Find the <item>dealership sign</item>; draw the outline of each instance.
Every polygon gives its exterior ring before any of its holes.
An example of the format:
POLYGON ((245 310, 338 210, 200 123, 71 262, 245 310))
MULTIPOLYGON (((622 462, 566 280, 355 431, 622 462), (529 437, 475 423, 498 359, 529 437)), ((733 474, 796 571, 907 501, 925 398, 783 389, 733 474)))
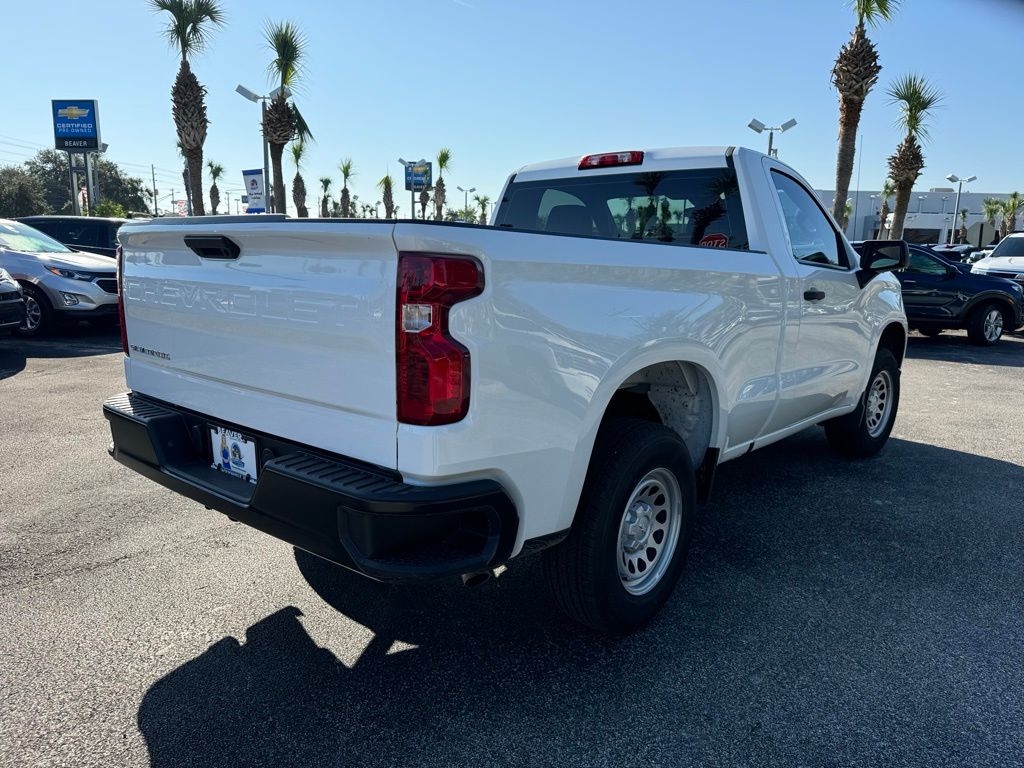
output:
POLYGON ((265 200, 265 190, 263 169, 256 169, 254 170, 243 170, 243 180, 245 188, 247 192, 248 204, 246 211, 247 214, 265 213, 266 209, 265 200))
POLYGON ((409 163, 405 165, 405 190, 416 192, 432 188, 432 163, 427 162, 425 163, 409 163))
POLYGON ((71 152, 87 152, 99 149, 101 143, 97 104, 96 100, 52 100, 52 109, 55 145, 56 149, 71 152))

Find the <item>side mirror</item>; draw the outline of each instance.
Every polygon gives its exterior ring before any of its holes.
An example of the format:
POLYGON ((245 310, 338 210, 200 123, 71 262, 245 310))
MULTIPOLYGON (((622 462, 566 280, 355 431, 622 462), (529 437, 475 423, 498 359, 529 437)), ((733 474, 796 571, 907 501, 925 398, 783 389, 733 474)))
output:
POLYGON ((860 259, 860 269, 857 274, 861 287, 865 285, 878 273, 889 271, 899 271, 905 269, 909 263, 909 247, 905 240, 872 240, 861 243, 859 247, 860 259))

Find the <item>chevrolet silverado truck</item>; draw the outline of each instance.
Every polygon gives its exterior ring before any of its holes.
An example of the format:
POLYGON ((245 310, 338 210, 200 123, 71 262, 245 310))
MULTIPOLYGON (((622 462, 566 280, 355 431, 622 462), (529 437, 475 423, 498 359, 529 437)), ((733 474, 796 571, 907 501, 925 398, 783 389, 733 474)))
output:
POLYGON ((288 219, 280 215, 128 221, 120 231, 119 273, 125 372, 129 391, 105 402, 114 459, 168 488, 293 545, 380 581, 459 576, 471 584, 521 555, 539 551, 557 603, 579 622, 609 634, 630 631, 653 618, 680 578, 698 500, 708 495, 716 466, 820 423, 833 447, 853 457, 871 456, 885 444, 896 416, 907 330, 899 282, 890 272, 907 264, 906 243, 868 242, 856 254, 801 176, 777 160, 747 149, 701 148, 602 153, 524 167, 509 178, 489 226, 425 221, 288 219))

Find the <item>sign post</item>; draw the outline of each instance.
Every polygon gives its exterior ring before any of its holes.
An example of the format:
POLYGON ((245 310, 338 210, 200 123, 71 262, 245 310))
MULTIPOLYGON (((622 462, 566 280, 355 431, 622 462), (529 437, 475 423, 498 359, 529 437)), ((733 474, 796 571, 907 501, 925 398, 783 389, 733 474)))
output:
POLYGON ((415 219, 416 192, 432 189, 432 162, 422 160, 418 162, 404 162, 405 176, 405 189, 411 192, 411 200, 412 204, 411 217, 415 219))
POLYGON ((253 170, 243 170, 243 183, 247 194, 248 206, 246 210, 247 214, 266 213, 265 196, 265 182, 263 169, 255 169, 253 170))

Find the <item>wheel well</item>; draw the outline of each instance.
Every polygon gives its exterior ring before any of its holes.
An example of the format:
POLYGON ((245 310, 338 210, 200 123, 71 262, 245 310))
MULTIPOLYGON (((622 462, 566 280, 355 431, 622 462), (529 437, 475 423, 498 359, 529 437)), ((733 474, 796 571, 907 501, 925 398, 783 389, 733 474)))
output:
POLYGON ((705 370, 691 363, 675 361, 650 366, 631 375, 614 394, 603 416, 602 425, 611 418, 631 417, 661 423, 675 431, 686 443, 694 467, 700 466, 710 445, 714 423, 714 403, 711 379, 705 370))
POLYGON ((998 297, 992 297, 978 301, 970 310, 968 315, 972 314, 979 309, 992 304, 996 305, 1002 312, 1004 319, 1004 326, 1006 330, 1013 330, 1012 327, 1016 320, 1016 314, 1011 302, 1009 300, 998 297))
POLYGON ((902 365, 904 358, 906 347, 906 333, 901 324, 893 323, 885 328, 880 338, 879 347, 887 349, 891 352, 897 361, 898 365, 902 365))

